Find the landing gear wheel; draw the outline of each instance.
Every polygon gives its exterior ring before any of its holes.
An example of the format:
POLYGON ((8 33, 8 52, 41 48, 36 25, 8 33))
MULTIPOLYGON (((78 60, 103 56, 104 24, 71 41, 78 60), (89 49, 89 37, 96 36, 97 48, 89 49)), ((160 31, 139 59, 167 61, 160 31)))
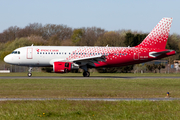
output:
POLYGON ((28 77, 31 77, 32 75, 32 73, 28 73, 28 77))
POLYGON ((89 77, 90 75, 91 74, 87 71, 83 72, 83 74, 84 77, 89 77))

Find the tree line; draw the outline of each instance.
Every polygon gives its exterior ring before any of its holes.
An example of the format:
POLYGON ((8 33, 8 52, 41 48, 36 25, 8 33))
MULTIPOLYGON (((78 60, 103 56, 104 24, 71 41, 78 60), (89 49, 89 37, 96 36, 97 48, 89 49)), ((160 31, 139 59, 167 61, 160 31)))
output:
MULTIPOLYGON (((126 30, 108 31, 104 29, 96 27, 92 27, 72 28, 65 25, 48 24, 44 25, 43 25, 39 23, 33 23, 21 28, 16 26, 12 26, 8 28, 1 33, 0 34, 0 60, 3 60, 4 56, 10 53, 15 49, 20 47, 32 45, 32 44, 37 45, 65 46, 107 46, 105 45, 112 46, 119 46, 123 47, 132 46, 130 47, 135 46, 142 42, 142 40, 146 37, 148 33, 137 32, 137 31, 126 30)), ((180 45, 180 35, 176 34, 171 34, 173 35, 169 35, 168 41, 166 47, 168 49, 172 49, 176 51, 177 55, 170 57, 164 59, 172 60, 171 61, 171 62, 175 59, 179 59, 180 45)), ((129 71, 129 69, 123 67, 122 71, 129 71)), ((130 66, 130 69, 132 69, 132 66, 130 66)), ((109 69, 105 70, 109 72, 109 69)))

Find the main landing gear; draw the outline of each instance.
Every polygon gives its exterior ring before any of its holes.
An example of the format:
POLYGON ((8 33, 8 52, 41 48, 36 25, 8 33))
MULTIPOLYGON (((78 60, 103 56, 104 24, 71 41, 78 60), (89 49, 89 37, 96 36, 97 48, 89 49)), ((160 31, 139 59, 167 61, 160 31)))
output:
POLYGON ((32 76, 32 67, 29 67, 28 74, 27 73, 28 77, 30 77, 32 76))
POLYGON ((90 73, 88 71, 87 65, 85 65, 80 68, 84 70, 83 75, 85 77, 89 77, 90 75, 90 73))

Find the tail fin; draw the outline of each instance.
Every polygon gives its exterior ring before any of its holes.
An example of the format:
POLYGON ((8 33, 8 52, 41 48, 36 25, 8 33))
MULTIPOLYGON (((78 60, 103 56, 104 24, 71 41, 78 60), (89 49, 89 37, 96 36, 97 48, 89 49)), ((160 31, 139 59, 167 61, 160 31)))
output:
POLYGON ((148 35, 138 46, 135 47, 141 47, 152 48, 156 48, 165 49, 169 33, 172 22, 172 18, 163 18, 156 26, 148 35))

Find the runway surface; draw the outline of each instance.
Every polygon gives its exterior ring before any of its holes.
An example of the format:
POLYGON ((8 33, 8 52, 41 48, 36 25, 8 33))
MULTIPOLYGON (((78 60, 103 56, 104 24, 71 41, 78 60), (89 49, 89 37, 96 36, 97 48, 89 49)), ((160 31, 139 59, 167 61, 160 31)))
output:
POLYGON ((145 101, 143 100, 152 101, 167 101, 180 100, 180 98, 0 98, 0 101, 38 101, 53 100, 61 100, 76 101, 145 101))
POLYGON ((0 79, 115 79, 119 78, 126 79, 151 79, 160 78, 158 79, 162 78, 160 79, 165 78, 180 79, 180 76, 129 76, 131 77, 123 76, 96 76, 86 77, 72 76, 68 77, 70 76, 34 76, 30 77, 22 76, 0 76, 0 79))

